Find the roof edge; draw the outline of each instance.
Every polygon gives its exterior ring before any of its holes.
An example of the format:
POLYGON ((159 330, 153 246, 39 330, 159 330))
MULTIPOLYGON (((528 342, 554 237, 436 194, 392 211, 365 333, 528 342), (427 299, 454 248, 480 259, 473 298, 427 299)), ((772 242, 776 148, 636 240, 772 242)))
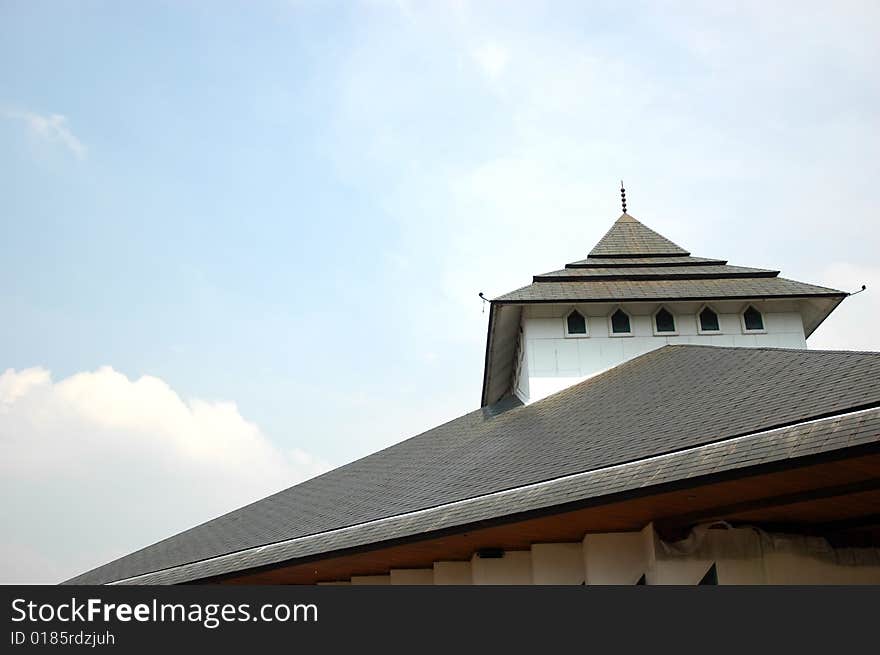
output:
MULTIPOLYGON (((564 268, 569 269, 615 268, 659 267, 698 266, 719 266, 729 264, 728 260, 705 258, 695 261, 665 262, 657 262, 647 261, 634 263, 598 262, 589 262, 589 256, 586 260, 582 260, 566 264, 564 268)), ((622 257, 613 257, 610 259, 626 259, 622 257)), ((636 257, 630 257, 632 260, 636 257)), ((597 259, 605 259, 605 257, 597 259)))
POLYGON ((646 259, 664 257, 684 257, 691 256, 691 253, 682 249, 678 251, 665 253, 652 253, 648 254, 640 253, 613 253, 589 254, 587 258, 603 258, 614 259, 631 258, 646 259))
POLYGON ((671 276, 658 273, 644 274, 619 274, 586 276, 566 275, 554 276, 538 274, 533 276, 533 282, 539 283, 558 282, 575 282, 637 280, 667 280, 720 279, 761 278, 771 278, 778 277, 780 271, 767 270, 763 271, 734 272, 720 273, 689 273, 671 276))
POLYGON ((611 303, 622 304, 636 302, 649 302, 653 303, 703 301, 752 300, 812 298, 838 298, 842 300, 850 294, 846 292, 822 292, 807 294, 802 293, 794 294, 750 295, 730 296, 712 296, 708 295, 679 297, 661 297, 645 298, 641 297, 629 298, 572 298, 517 300, 505 300, 501 298, 495 299, 491 302, 502 305, 555 304, 577 303, 581 304, 598 303, 611 303))

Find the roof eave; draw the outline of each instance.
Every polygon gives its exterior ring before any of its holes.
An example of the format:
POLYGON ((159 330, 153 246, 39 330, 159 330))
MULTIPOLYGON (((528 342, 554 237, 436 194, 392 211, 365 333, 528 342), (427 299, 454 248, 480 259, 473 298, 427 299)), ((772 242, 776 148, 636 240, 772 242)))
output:
POLYGON ((666 280, 673 281, 703 279, 745 279, 778 277, 779 271, 766 270, 768 271, 757 271, 722 273, 690 273, 679 275, 667 275, 658 273, 646 274, 596 275, 561 275, 557 276, 547 275, 533 275, 533 283, 573 282, 615 281, 632 280, 666 280))
POLYGON ((540 304, 589 303, 616 303, 649 302, 657 303, 672 302, 739 300, 799 299, 804 298, 840 298, 841 302, 848 294, 844 292, 831 292, 827 293, 801 294, 742 295, 732 296, 697 295, 693 296, 631 297, 624 298, 604 297, 585 298, 581 297, 573 297, 538 299, 509 299, 499 298, 492 301, 498 305, 507 304, 515 305, 540 304))
POLYGON ((671 252, 641 253, 635 253, 631 252, 627 253, 598 253, 591 251, 587 258, 607 258, 611 259, 626 258, 644 258, 646 259, 664 257, 686 257, 691 256, 691 253, 683 250, 671 252))

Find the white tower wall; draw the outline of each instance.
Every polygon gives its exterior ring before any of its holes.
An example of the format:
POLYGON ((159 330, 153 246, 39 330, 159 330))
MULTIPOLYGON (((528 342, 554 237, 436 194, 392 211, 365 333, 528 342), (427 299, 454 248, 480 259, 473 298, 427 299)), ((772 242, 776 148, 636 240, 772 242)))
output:
POLYGON ((712 333, 702 333, 698 328, 698 314, 705 303, 649 303, 562 305, 526 305, 522 315, 522 333, 514 387, 517 394, 524 403, 534 402, 635 357, 668 344, 697 344, 733 347, 765 347, 802 349, 807 348, 802 318, 797 301, 771 301, 725 301, 708 305, 719 315, 720 331, 712 333), (654 329, 654 313, 662 306, 675 315, 676 332, 670 335, 657 335, 654 329), (619 307, 629 314, 632 334, 624 336, 612 335, 608 317, 619 307), (565 318, 573 308, 588 319, 588 335, 566 335, 565 318), (746 332, 741 317, 742 311, 750 304, 762 311, 764 330, 759 332, 746 332))

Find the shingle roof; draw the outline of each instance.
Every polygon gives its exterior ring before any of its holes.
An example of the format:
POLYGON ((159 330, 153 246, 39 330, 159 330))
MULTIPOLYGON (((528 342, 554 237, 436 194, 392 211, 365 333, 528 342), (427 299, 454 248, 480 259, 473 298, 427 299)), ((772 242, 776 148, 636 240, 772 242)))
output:
POLYGON ((777 277, 779 271, 727 265, 726 261, 695 257, 627 214, 623 214, 593 249, 587 259, 567 264, 565 269, 534 276, 533 284, 495 298, 494 302, 504 303, 669 300, 683 299, 706 300, 730 298, 801 297, 845 297, 845 292, 777 277))
POLYGON ((625 256, 688 255, 689 253, 671 241, 647 227, 624 212, 591 251, 589 256, 602 257, 625 256))
POLYGON ((567 264, 566 268, 618 267, 641 266, 682 265, 682 266, 712 264, 722 265, 728 263, 724 260, 690 256, 676 256, 664 257, 660 256, 644 257, 595 257, 591 256, 586 259, 567 264))
POLYGON ((827 297, 846 296, 844 292, 777 277, 721 278, 709 278, 691 279, 684 277, 669 276, 671 279, 622 279, 606 280, 601 278, 574 282, 570 281, 537 282, 494 299, 498 303, 635 301, 644 300, 685 300, 733 299, 823 296, 827 297))
POLYGON ((745 267, 715 264, 711 265, 671 265, 655 266, 568 268, 533 276, 533 282, 546 282, 592 280, 602 278, 638 280, 639 279, 663 279, 672 277, 676 279, 774 277, 778 275, 778 271, 745 267))
POLYGON ((260 546, 313 535, 551 479, 612 466, 827 415, 880 404, 880 354, 794 350, 720 348, 702 346, 665 346, 529 406, 514 406, 500 413, 480 409, 391 447, 208 522, 77 577, 69 582, 86 584, 110 582, 260 546))
POLYGON ((468 526, 561 506, 574 502, 605 498, 632 491, 647 491, 664 485, 727 472, 877 443, 880 439, 880 409, 871 409, 756 433, 619 465, 602 468, 439 506, 420 512, 402 514, 335 530, 278 542, 127 579, 124 584, 178 584, 332 552, 450 529, 464 529, 468 526))

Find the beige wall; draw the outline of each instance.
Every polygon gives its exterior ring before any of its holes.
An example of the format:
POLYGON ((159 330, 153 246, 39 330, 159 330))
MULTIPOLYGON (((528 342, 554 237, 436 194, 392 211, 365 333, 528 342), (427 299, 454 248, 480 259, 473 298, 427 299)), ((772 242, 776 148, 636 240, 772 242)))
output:
POLYGON ((390 585, 434 585, 434 571, 432 567, 431 569, 392 569, 390 572, 390 585))
POLYGON ((531 558, 532 584, 545 585, 580 585, 585 583, 586 577, 584 565, 583 548, 581 542, 573 543, 545 543, 531 545, 531 558))
POLYGON ((477 553, 471 559, 472 583, 476 585, 528 585, 532 583, 531 560, 531 551, 506 551, 501 558, 481 558, 477 553))
MULTIPOLYGON (((524 585, 635 584, 644 574, 647 585, 697 585, 714 563, 719 584, 880 584, 880 548, 834 549, 824 539, 791 535, 768 534, 757 529, 699 526, 684 540, 674 543, 663 542, 650 524, 640 531, 586 535, 580 543, 536 543, 528 551, 506 551, 501 558, 481 558, 477 553, 468 561, 436 561, 432 568, 391 570, 388 575, 353 576, 349 584, 420 585, 524 585)), ((345 584, 347 580, 321 584, 345 584)))

